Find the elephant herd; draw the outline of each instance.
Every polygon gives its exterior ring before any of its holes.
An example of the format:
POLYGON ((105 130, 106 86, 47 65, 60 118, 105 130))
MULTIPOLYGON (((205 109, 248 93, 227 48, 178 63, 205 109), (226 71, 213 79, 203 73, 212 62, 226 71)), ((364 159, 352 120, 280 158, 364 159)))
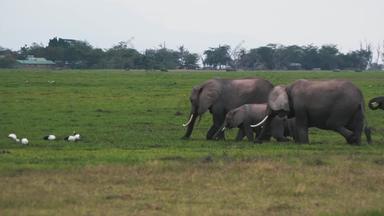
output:
MULTIPOLYGON (((207 140, 218 139, 225 139, 224 133, 226 129, 238 127, 239 129, 235 140, 242 140, 245 136, 249 141, 260 142, 270 139, 271 136, 280 142, 288 141, 291 136, 296 143, 309 143, 308 128, 315 127, 322 129, 335 131, 344 137, 347 143, 358 146, 361 142, 361 135, 364 130, 368 144, 371 140, 370 130, 364 116, 364 100, 361 90, 349 81, 341 80, 321 80, 314 81, 301 79, 295 81, 289 85, 279 85, 275 86, 268 80, 261 78, 223 79, 216 78, 208 80, 201 84, 193 87, 190 97, 191 108, 188 122, 182 125, 186 127, 186 132, 183 138, 187 139, 191 136, 196 120, 209 110, 213 119, 213 124, 208 131, 206 136, 207 140)), ((377 97, 370 100, 368 104, 371 109, 384 109, 384 97, 377 97)))

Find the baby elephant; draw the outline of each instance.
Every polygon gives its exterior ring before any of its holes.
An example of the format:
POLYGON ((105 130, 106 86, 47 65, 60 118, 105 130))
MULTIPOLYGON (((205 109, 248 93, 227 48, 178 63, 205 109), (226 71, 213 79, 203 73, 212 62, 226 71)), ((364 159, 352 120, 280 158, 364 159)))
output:
MULTIPOLYGON (((267 104, 245 104, 228 112, 225 119, 224 123, 220 130, 230 129, 231 128, 238 127, 239 129, 236 139, 238 141, 242 140, 246 136, 251 143, 255 140, 254 133, 256 133, 256 138, 262 129, 260 127, 252 128, 251 125, 255 124, 261 121, 267 114, 267 104)), ((285 119, 276 116, 272 121, 269 127, 266 132, 266 137, 274 137, 277 141, 281 142, 290 141, 284 136, 290 135, 287 125, 285 123, 285 119)))

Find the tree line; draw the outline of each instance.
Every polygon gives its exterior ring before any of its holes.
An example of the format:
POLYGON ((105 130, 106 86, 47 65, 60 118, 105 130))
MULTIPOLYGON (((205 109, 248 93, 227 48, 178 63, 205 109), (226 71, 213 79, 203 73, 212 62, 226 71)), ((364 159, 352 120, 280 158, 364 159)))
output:
MULTIPOLYGON (((220 45, 217 47, 211 47, 204 51, 202 56, 189 51, 182 45, 175 50, 169 49, 162 45, 157 48, 150 49, 140 52, 130 46, 129 42, 121 42, 108 49, 95 48, 86 41, 74 40, 59 38, 51 38, 47 46, 41 44, 33 43, 29 46, 25 46, 16 51, 0 47, 0 67, 15 67, 17 59, 24 59, 30 55, 37 57, 43 57, 56 63, 57 67, 93 69, 99 68, 122 69, 155 69, 159 70, 178 69, 197 69, 202 68, 206 69, 249 70, 261 70, 311 69, 334 70, 338 69, 363 70, 370 68, 380 69, 383 66, 377 62, 373 62, 372 55, 373 57, 372 48, 368 45, 347 53, 340 52, 336 45, 324 45, 320 47, 312 45, 299 46, 297 45, 286 46, 277 44, 271 44, 247 50, 243 48, 239 47, 232 48, 228 45, 220 45)), ((383 55, 381 52, 377 55, 383 55)))

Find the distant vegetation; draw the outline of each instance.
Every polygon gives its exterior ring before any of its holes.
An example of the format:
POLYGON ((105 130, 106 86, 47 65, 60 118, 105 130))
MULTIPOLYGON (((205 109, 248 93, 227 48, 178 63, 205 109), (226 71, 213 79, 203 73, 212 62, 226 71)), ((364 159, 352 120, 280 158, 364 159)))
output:
POLYGON ((345 53, 340 52, 336 45, 331 44, 319 47, 312 45, 299 46, 295 45, 286 46, 278 44, 271 44, 247 50, 243 48, 239 45, 232 49, 229 45, 220 45, 217 47, 211 47, 204 51, 202 56, 189 51, 183 46, 178 47, 177 50, 167 48, 163 45, 140 52, 133 48, 130 41, 121 42, 108 49, 95 48, 86 41, 58 38, 54 38, 49 40, 48 46, 35 43, 23 47, 16 51, 0 47, 0 68, 10 68, 15 66, 18 59, 25 59, 28 55, 32 55, 36 57, 42 57, 55 62, 57 67, 67 68, 90 69, 96 68, 113 69, 155 69, 159 70, 178 69, 197 69, 202 68, 206 69, 247 70, 297 70, 301 69, 310 70, 314 69, 329 70, 351 70, 382 69, 382 65, 379 61, 382 54, 380 48, 375 53, 378 59, 373 60, 373 53, 372 46, 368 45, 364 46, 361 45, 359 49, 345 53))

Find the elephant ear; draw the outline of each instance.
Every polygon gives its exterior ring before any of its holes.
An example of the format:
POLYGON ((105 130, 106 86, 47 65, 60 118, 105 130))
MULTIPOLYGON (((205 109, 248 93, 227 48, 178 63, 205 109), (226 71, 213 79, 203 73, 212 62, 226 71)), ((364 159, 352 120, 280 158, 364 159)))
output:
POLYGON ((201 85, 196 85, 198 86, 194 86, 192 89, 190 97, 191 100, 197 100, 198 97, 202 87, 201 85))
POLYGON ((291 110, 289 108, 289 98, 286 90, 286 86, 279 85, 279 86, 274 87, 270 94, 269 93, 268 104, 269 106, 272 110, 277 111, 282 110, 287 111, 291 110))
POLYGON ((219 84, 216 80, 210 80, 203 85, 200 91, 199 97, 198 110, 199 115, 200 115, 206 112, 208 109, 210 107, 215 103, 219 96, 221 89, 220 85, 219 84))

